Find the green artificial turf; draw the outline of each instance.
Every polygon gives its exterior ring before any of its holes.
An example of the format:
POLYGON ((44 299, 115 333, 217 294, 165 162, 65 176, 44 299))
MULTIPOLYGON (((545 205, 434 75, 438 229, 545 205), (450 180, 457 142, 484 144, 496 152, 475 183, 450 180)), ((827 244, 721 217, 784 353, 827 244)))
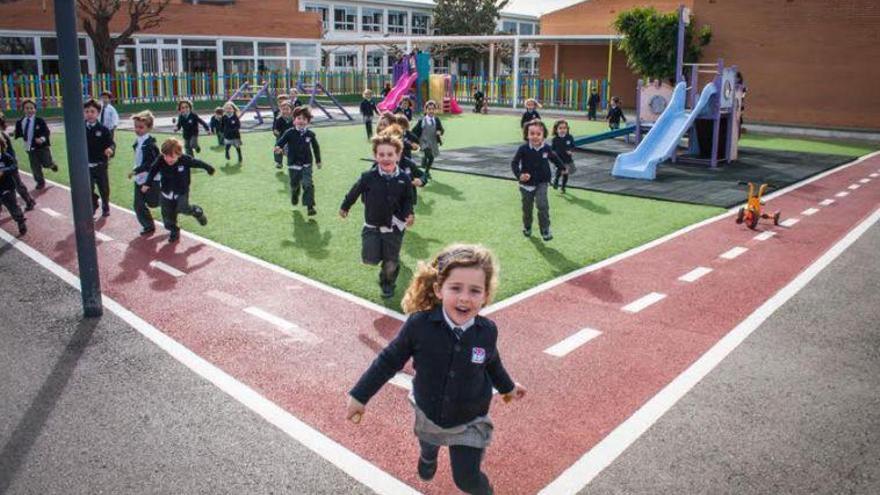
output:
MULTIPOLYGON (((371 154, 361 125, 315 128, 322 150, 324 168, 315 172, 318 215, 309 219, 302 207, 290 207, 287 174, 275 169, 272 159, 273 136, 267 132, 244 134, 244 164, 227 163, 213 136, 201 136, 202 159, 218 168, 214 177, 195 170, 190 200, 204 208, 210 223, 202 228, 190 217, 181 218, 182 228, 396 310, 417 260, 424 259, 451 242, 479 242, 494 250, 501 264, 499 301, 545 281, 606 258, 723 211, 717 208, 650 200, 571 189, 566 197, 550 190, 552 228, 556 238, 545 244, 539 237, 525 238, 521 233, 519 192, 514 181, 435 171, 434 180, 419 192, 415 226, 406 232, 402 252, 402 269, 395 298, 385 302, 379 296, 377 268, 360 264, 360 233, 363 220, 362 204, 357 202, 347 220, 338 217, 338 208, 345 193, 369 163, 363 159, 371 154)), ((518 116, 502 115, 444 117, 447 132, 444 149, 491 144, 517 142, 518 116)), ((110 167, 112 202, 131 209, 132 185, 126 178, 133 159, 133 132, 117 131, 118 152, 110 167)), ((53 136, 53 153, 61 169, 58 174, 47 173, 48 179, 69 183, 63 135, 53 136)), ((575 135, 601 131, 603 123, 573 122, 575 135)), ((167 136, 155 135, 160 141, 167 136)), ((21 157, 20 141, 16 141, 21 157)))
POLYGON ((826 140, 795 138, 765 135, 745 134, 739 142, 739 147, 746 147, 788 151, 794 151, 858 157, 876 151, 880 146, 857 142, 836 141, 826 140))

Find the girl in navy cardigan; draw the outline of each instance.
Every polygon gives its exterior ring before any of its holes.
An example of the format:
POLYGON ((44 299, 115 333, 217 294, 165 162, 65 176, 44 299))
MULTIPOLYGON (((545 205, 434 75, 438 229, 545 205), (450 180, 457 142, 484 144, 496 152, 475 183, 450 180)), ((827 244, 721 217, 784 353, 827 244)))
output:
POLYGON ((402 302, 403 310, 410 315, 397 336, 379 355, 350 392, 347 418, 357 424, 365 413, 365 404, 412 358, 416 374, 410 399, 415 410, 415 430, 421 450, 417 466, 419 476, 426 481, 431 480, 436 472, 439 448, 448 445, 454 482, 459 489, 469 494, 492 494, 493 490, 486 475, 479 469, 485 450, 491 440, 493 426, 488 414, 494 387, 507 401, 524 397, 526 389, 511 379, 503 366, 497 346, 497 329, 494 322, 477 314, 490 302, 497 286, 497 268, 492 252, 480 245, 452 245, 441 251, 429 264, 421 261, 402 302))
POLYGON ((549 202, 547 195, 547 191, 551 178, 550 162, 562 167, 562 162, 549 145, 544 142, 547 136, 547 127, 542 121, 538 120, 526 123, 523 129, 523 137, 527 142, 519 147, 511 163, 512 172, 519 182, 522 204, 523 233, 526 237, 530 237, 532 232, 533 210, 537 206, 540 232, 544 241, 550 241, 553 237, 550 230, 549 202))

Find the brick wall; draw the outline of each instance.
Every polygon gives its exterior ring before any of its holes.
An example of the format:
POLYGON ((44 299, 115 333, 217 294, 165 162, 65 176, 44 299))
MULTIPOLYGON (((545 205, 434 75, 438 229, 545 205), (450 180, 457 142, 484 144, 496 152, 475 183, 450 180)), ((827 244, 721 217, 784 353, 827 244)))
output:
MULTIPOLYGON (((559 45, 558 75, 567 79, 606 78, 608 70, 608 45, 559 45)), ((611 88, 612 95, 621 96, 623 108, 635 108, 635 93, 637 77, 633 73, 626 65, 626 58, 624 53, 615 48, 612 55, 611 88)), ((555 51, 553 45, 544 45, 540 51, 540 73, 541 77, 549 78, 553 76, 554 58, 555 51)))

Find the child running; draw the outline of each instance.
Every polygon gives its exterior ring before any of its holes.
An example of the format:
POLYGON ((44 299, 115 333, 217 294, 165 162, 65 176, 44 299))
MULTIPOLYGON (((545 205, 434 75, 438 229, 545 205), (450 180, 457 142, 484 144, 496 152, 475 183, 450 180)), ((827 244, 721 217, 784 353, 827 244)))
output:
POLYGON ((396 114, 402 114, 411 122, 413 118, 412 100, 408 96, 404 96, 401 100, 398 106, 393 113, 396 114))
POLYGON ((17 165, 15 157, 8 152, 7 144, 6 140, 0 139, 0 207, 6 207, 16 224, 20 235, 25 235, 27 232, 26 219, 19 206, 16 199, 16 184, 14 178, 15 171, 17 170, 17 165))
POLYGON ((411 133, 417 138, 423 154, 422 163, 422 168, 425 172, 426 177, 430 179, 430 170, 436 156, 439 155, 439 147, 442 143, 442 136, 445 132, 439 117, 435 116, 437 105, 433 100, 429 100, 425 105, 425 114, 418 122, 411 133))
POLYGON ((316 216, 312 161, 320 169, 322 165, 319 145, 315 134, 307 128, 312 119, 311 113, 307 107, 298 107, 293 112, 293 128, 288 129, 276 142, 275 153, 282 153, 286 151, 288 155, 288 169, 290 177, 291 199, 292 206, 296 206, 299 202, 300 190, 302 190, 303 204, 307 207, 309 216, 316 216))
POLYGON ((186 154, 194 157, 194 153, 200 153, 201 151, 198 141, 199 133, 199 125, 201 124, 207 132, 211 131, 211 127, 192 110, 192 101, 185 99, 178 102, 178 115, 175 132, 182 129, 185 149, 186 154))
POLYGON ((400 140, 390 135, 378 135, 373 138, 372 145, 376 167, 362 173, 343 200, 339 213, 342 218, 346 218, 351 208, 359 198, 363 198, 365 220, 362 232, 362 249, 361 254, 363 263, 371 265, 380 265, 379 282, 382 298, 393 298, 397 276, 399 272, 399 256, 405 229, 414 223, 412 196, 412 187, 409 177, 402 173, 398 165, 402 151, 402 144, 400 140))
MULTIPOLYGON (((412 194, 412 201, 414 209, 418 201, 417 188, 424 187, 428 180, 426 174, 416 164, 412 159, 406 157, 402 154, 398 163, 401 172, 408 176, 413 187, 412 194)), ((404 150, 406 146, 404 138, 405 131, 396 123, 384 123, 377 127, 377 133, 381 135, 389 135, 404 142, 404 150)), ((378 167, 377 163, 374 162, 373 168, 378 167)), ((401 116, 397 116, 401 119, 405 119, 401 116)))
POLYGON ((606 119, 611 130, 619 129, 621 120, 625 122, 627 121, 620 107, 621 102, 619 97, 615 96, 612 99, 611 103, 606 119))
POLYGON ((223 147, 224 143, 224 136, 222 126, 222 121, 224 113, 223 107, 215 107, 214 113, 209 122, 209 128, 210 132, 216 136, 217 142, 217 147, 223 147))
POLYGON ((298 98, 299 92, 294 86, 289 89, 289 100, 291 104, 294 109, 303 106, 302 101, 298 98))
POLYGON ((242 161, 241 147, 242 143, 240 131, 241 125, 239 117, 239 109, 233 102, 228 102, 223 106, 224 112, 221 122, 221 126, 224 135, 225 153, 226 160, 230 160, 230 148, 235 147, 237 154, 239 165, 242 161))
POLYGON ((409 398, 415 412, 415 433, 421 449, 416 469, 421 479, 429 482, 436 473, 440 446, 448 446, 453 480, 458 489, 469 494, 493 494, 493 489, 486 474, 481 471, 481 461, 492 438, 493 426, 489 413, 494 386, 506 401, 525 398, 526 388, 511 379, 504 367, 497 344, 498 332, 495 322, 477 314, 493 299, 497 286, 497 265, 491 251, 479 245, 451 245, 439 252, 430 263, 420 262, 402 302, 403 311, 409 315, 395 339, 380 353, 350 392, 346 416, 355 423, 360 423, 369 400, 412 358, 416 376, 409 398))
POLYGON ((525 126, 525 124, 534 120, 540 120, 540 115, 537 110, 540 106, 538 102, 534 98, 530 98, 525 101, 525 105, 526 109, 521 118, 521 127, 525 126))
MULTIPOLYGON (((293 127, 293 110, 289 101, 285 97, 285 101, 280 104, 280 114, 275 120, 273 124, 273 133, 276 138, 276 141, 289 129, 293 127)), ((278 169, 282 169, 283 165, 283 158, 286 153, 286 149, 281 152, 274 152, 275 167, 278 169)))
POLYGON ((372 91, 369 89, 365 89, 362 95, 363 99, 360 105, 360 112, 363 118, 366 130, 367 138, 368 142, 372 139, 373 131, 373 127, 372 122, 373 116, 380 114, 372 97, 372 91))
MULTIPOLYGON (((16 122, 13 137, 23 139, 35 185, 35 189, 39 190, 45 187, 43 169, 48 168, 54 172, 58 172, 58 168, 54 161, 51 153, 50 132, 49 128, 44 120, 36 115, 36 103, 30 99, 24 99, 21 106, 24 116, 16 122)), ((8 150, 13 149, 8 146, 8 150)))
POLYGON ((212 176, 216 170, 210 165, 188 155, 183 155, 183 146, 177 138, 169 138, 162 143, 160 156, 152 165, 144 183, 141 187, 141 192, 147 194, 151 188, 155 187, 154 180, 161 172, 161 177, 159 186, 161 193, 161 210, 164 226, 169 232, 168 243, 178 242, 180 229, 177 224, 177 214, 192 215, 202 227, 207 224, 207 219, 202 208, 197 205, 189 203, 189 195, 191 180, 191 168, 202 168, 212 176))
POLYGON ((154 125, 154 115, 149 111, 143 111, 132 116, 136 138, 134 145, 134 168, 128 175, 128 179, 134 179, 134 200, 133 204, 136 217, 142 228, 140 235, 145 236, 151 235, 155 230, 154 219, 149 209, 159 206, 161 172, 155 176, 148 191, 144 192, 142 188, 146 183, 147 177, 152 166, 159 156, 160 152, 155 138, 150 135, 154 125))
POLYGON ((550 161, 559 166, 561 162, 550 146, 545 143, 547 135, 547 129, 545 124, 539 120, 526 123, 523 129, 523 138, 528 142, 519 147, 511 163, 511 167, 514 175, 519 181, 522 204, 523 235, 530 238, 532 231, 533 207, 537 204, 539 226, 543 241, 550 241, 553 237, 550 230, 549 201, 547 195, 547 191, 551 178, 550 161))
POLYGON ((568 181, 570 177, 575 171, 575 166, 573 157, 571 151, 575 147, 573 138, 569 133, 569 125, 567 121, 563 120, 558 120, 554 123, 553 130, 552 148, 562 164, 557 166, 553 184, 554 189, 559 188, 561 179, 561 193, 565 194, 568 181))
POLYGON ((15 160, 14 167, 6 173, 11 175, 15 185, 15 189, 25 203, 25 211, 30 211, 34 209, 36 202, 29 193, 27 188, 21 179, 17 163, 17 158, 12 143, 12 139, 5 133, 7 125, 4 114, 0 111, 0 140, 5 144, 5 149, 15 160))
POLYGON ((102 216, 107 218, 110 214, 110 187, 108 169, 109 158, 114 155, 115 145, 110 130, 98 122, 98 118, 102 104, 91 98, 83 103, 86 132, 88 164, 90 173, 92 194, 93 210, 97 212, 99 195, 101 200, 102 216), (97 194, 94 192, 97 187, 97 194))

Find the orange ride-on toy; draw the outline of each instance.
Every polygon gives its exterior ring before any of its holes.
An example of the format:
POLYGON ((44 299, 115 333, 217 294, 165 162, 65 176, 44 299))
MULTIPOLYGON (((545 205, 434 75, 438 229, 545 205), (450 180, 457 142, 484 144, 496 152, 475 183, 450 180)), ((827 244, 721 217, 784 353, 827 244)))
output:
POLYGON ((746 205, 739 209, 736 219, 737 224, 745 223, 751 229, 755 229, 760 218, 768 219, 772 218, 774 225, 779 225, 780 212, 776 211, 772 215, 764 212, 764 205, 762 198, 768 187, 773 187, 769 184, 762 184, 758 189, 755 195, 755 184, 750 182, 740 182, 741 185, 748 185, 748 197, 746 205))

